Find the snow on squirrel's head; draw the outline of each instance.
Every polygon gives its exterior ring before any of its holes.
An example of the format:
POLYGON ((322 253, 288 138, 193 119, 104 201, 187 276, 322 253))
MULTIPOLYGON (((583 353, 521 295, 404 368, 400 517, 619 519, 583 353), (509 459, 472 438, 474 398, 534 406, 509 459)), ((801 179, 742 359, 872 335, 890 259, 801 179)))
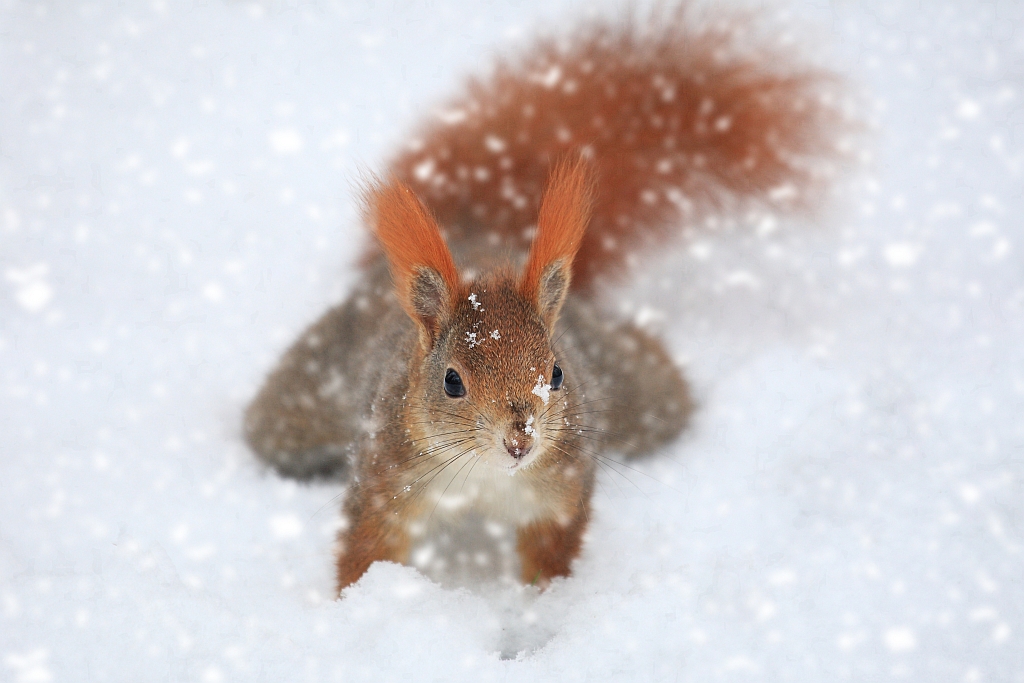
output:
POLYGON ((592 180, 586 161, 578 159, 558 164, 552 172, 539 210, 537 231, 523 272, 517 275, 511 267, 500 268, 464 283, 434 218, 410 190, 393 177, 373 184, 366 193, 367 218, 389 263, 397 297, 417 328, 418 341, 409 364, 408 411, 410 435, 421 449, 454 454, 466 449, 510 474, 527 467, 543 458, 568 405, 562 372, 552 347, 553 331, 570 286, 573 261, 586 228, 592 203, 592 180))

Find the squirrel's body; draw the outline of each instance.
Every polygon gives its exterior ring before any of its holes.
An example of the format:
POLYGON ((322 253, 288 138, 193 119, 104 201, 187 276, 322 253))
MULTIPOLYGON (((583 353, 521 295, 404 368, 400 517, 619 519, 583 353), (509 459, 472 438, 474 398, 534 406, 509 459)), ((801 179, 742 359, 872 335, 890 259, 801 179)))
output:
POLYGON ((392 164, 392 176, 367 187, 367 219, 381 247, 364 261, 364 277, 344 304, 329 311, 292 346, 246 413, 246 436, 255 453, 286 476, 329 476, 350 482, 338 559, 338 589, 358 579, 373 560, 407 561, 410 548, 433 517, 452 518, 471 512, 515 528, 523 581, 542 583, 568 573, 589 518, 589 501, 598 468, 605 458, 647 454, 680 433, 692 408, 684 379, 660 343, 642 330, 605 312, 593 298, 593 282, 602 274, 622 268, 634 247, 663 231, 674 206, 690 219, 735 200, 771 199, 780 187, 790 188, 779 195, 800 204, 815 176, 805 160, 825 152, 822 127, 835 112, 812 95, 821 75, 761 66, 752 53, 727 59, 731 29, 687 30, 681 10, 653 34, 594 23, 571 44, 541 43, 518 68, 500 67, 490 85, 476 84, 392 164))
MULTIPOLYGON (((649 452, 679 433, 692 409, 683 379, 657 340, 632 325, 601 315, 593 303, 571 294, 565 303, 555 331, 559 363, 571 380, 563 391, 581 406, 558 420, 583 432, 563 441, 562 467, 526 469, 513 475, 492 466, 480 466, 465 447, 451 448, 461 427, 451 416, 439 415, 437 457, 416 457, 432 447, 388 426, 418 421, 408 418, 408 360, 417 343, 417 328, 398 302, 383 258, 366 268, 366 276, 342 305, 329 311, 296 341, 247 413, 252 447, 283 474, 302 479, 333 475, 390 500, 388 506, 409 533, 389 533, 412 542, 426 530, 429 517, 437 521, 468 512, 513 526, 524 526, 539 519, 587 517, 585 505, 589 500, 600 451, 612 442, 617 453, 628 456, 649 452), (647 392, 628 392, 632 371, 647 377, 647 392)), ((476 294, 477 310, 467 298, 465 308, 475 313, 454 337, 465 343, 467 333, 477 333, 480 347, 517 344, 515 325, 493 320, 492 293, 481 286, 476 294)), ((350 520, 361 497, 351 496, 346 512, 350 520)), ((523 570, 533 582, 537 570, 523 570)))

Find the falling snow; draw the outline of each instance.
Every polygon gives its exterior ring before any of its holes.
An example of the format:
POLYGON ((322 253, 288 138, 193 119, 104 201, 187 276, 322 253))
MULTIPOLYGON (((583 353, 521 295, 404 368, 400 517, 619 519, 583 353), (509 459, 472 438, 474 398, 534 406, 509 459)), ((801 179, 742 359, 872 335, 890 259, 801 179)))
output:
MULTIPOLYGON (((1024 298, 1021 109, 1020 3, 804 3, 793 31, 865 92, 867 158, 812 226, 756 215, 720 221, 687 242, 639 261, 631 283, 608 294, 608 311, 650 325, 684 367, 701 404, 688 434, 655 459, 601 469, 585 547, 569 578, 544 591, 494 582, 462 587, 433 582, 414 568, 378 563, 339 601, 333 600, 332 550, 342 489, 326 483, 299 485, 260 470, 240 439, 241 410, 277 357, 307 324, 348 292, 364 238, 352 181, 394 153, 418 110, 427 111, 465 71, 480 71, 485 46, 508 46, 537 27, 554 26, 579 3, 403 3, 398 22, 393 3, 198 3, 82 3, 5 3, 0 10, 0 148, 0 681, 294 680, 617 681, 795 680, 1022 681, 1024 509, 1024 298), (453 39, 453 17, 472 31, 472 40, 453 39)), ((482 130, 468 143, 499 163, 517 140, 482 130)), ((569 88, 568 72, 553 64, 533 75, 543 88, 569 88)), ((431 561, 484 567, 489 559, 438 548, 431 561)), ((415 167, 415 181, 446 184, 437 157, 415 167)), ((726 114, 706 112, 708 135, 739 132, 726 114)), ((437 115, 454 127, 473 113, 453 108, 437 115)), ((525 203, 524 189, 509 186, 506 207, 525 203)), ((670 102, 677 91, 661 82, 655 96, 670 102)), ((786 202, 796 189, 780 185, 774 198, 786 202)))

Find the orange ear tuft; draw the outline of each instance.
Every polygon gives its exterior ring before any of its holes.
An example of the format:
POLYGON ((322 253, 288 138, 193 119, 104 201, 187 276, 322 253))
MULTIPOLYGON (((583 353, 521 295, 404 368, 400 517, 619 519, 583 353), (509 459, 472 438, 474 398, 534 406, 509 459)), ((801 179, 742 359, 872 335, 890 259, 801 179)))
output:
POLYGON ((364 194, 367 220, 387 257, 400 301, 408 313, 433 333, 437 321, 451 308, 459 281, 455 263, 434 219, 412 191, 391 175, 386 181, 373 181, 364 194))
POLYGON ((527 298, 536 302, 541 314, 549 324, 553 323, 564 300, 571 280, 572 262, 581 244, 592 211, 594 179, 587 161, 580 156, 559 162, 552 172, 540 207, 537 230, 520 284, 520 292, 527 298))

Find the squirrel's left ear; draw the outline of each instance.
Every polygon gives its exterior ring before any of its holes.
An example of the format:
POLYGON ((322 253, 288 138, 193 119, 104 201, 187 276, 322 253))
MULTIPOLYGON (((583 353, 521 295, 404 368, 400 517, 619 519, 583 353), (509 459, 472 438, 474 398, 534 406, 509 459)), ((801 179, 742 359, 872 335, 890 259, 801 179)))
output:
POLYGON ((520 292, 527 298, 535 302, 539 312, 549 329, 553 327, 570 286, 573 260, 579 248, 590 217, 593 200, 593 179, 589 164, 581 157, 559 163, 553 170, 540 206, 537 232, 534 238, 524 272, 519 284, 520 292))
POLYGON ((429 349, 452 311, 459 282, 458 274, 454 261, 435 220, 410 189, 393 177, 384 181, 377 181, 370 184, 365 194, 367 219, 387 258, 400 302, 410 317, 421 326, 421 339, 429 349))

